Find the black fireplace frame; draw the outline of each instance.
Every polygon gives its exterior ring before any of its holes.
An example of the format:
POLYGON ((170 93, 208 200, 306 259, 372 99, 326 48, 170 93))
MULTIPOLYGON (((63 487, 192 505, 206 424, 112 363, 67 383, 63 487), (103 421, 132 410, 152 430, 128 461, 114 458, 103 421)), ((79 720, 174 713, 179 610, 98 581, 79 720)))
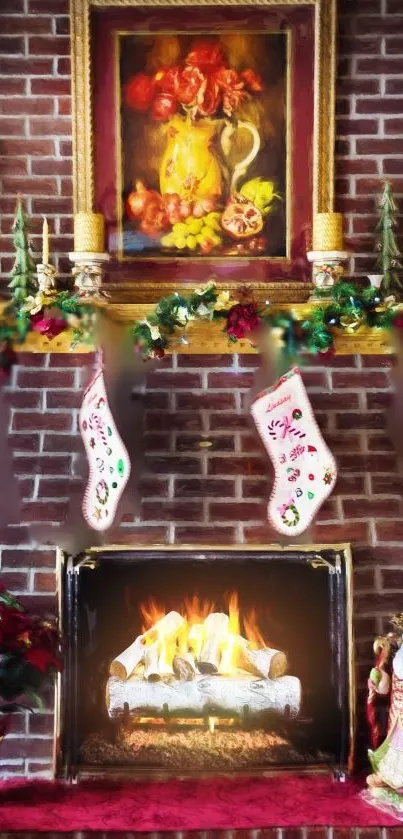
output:
MULTIPOLYGON (((171 773, 161 770, 142 769, 138 767, 122 767, 85 765, 80 762, 77 729, 79 694, 78 650, 78 603, 80 571, 85 567, 95 568, 104 560, 126 563, 131 560, 157 562, 175 554, 182 561, 213 562, 218 559, 222 561, 245 560, 252 555, 255 560, 269 562, 274 559, 304 563, 328 575, 329 597, 331 609, 329 631, 334 652, 334 682, 343 735, 337 762, 330 767, 319 766, 263 768, 244 772, 248 774, 259 771, 267 774, 282 771, 333 771, 336 778, 342 778, 353 771, 356 729, 356 695, 352 608, 352 560, 350 544, 281 547, 277 545, 183 546, 117 546, 93 548, 76 556, 58 550, 58 589, 60 621, 65 655, 65 667, 57 682, 56 691, 54 746, 54 776, 74 783, 80 778, 97 775, 167 777, 171 773)), ((206 775, 200 772, 180 771, 180 775, 206 775)))

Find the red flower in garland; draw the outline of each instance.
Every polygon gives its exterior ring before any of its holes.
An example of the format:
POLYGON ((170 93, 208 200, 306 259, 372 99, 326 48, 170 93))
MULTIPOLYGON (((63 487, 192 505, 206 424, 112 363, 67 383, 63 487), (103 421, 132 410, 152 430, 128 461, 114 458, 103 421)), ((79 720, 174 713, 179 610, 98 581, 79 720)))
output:
POLYGON ((403 329, 403 315, 401 314, 400 314, 396 316, 393 321, 393 327, 400 330, 403 329))
POLYGON ((40 312, 38 315, 31 318, 31 322, 33 330, 36 331, 50 339, 54 338, 66 329, 66 322, 63 318, 53 317, 43 317, 40 312))
POLYGON ((249 304, 243 304, 241 303, 234 306, 228 313, 226 330, 228 335, 235 339, 242 339, 249 333, 256 330, 260 326, 261 320, 253 303, 249 304))

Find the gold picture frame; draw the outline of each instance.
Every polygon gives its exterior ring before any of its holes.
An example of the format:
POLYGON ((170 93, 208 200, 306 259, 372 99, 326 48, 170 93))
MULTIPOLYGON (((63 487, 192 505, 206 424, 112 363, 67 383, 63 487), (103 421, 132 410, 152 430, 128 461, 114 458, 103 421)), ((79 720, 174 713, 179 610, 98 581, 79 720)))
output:
MULTIPOLYGON (((70 0, 71 26, 73 171, 74 212, 91 212, 94 208, 95 185, 91 50, 91 11, 145 8, 201 7, 216 6, 217 0, 98 0, 70 0)), ((332 212, 334 205, 334 181, 336 28, 336 0, 226 0, 219 0, 219 7, 269 7, 284 6, 290 8, 313 7, 315 11, 314 95, 312 181, 312 212, 332 212)), ((158 281, 159 275, 145 277, 141 284, 130 282, 129 270, 123 266, 117 277, 112 276, 107 295, 111 301, 122 302, 122 295, 131 302, 157 301, 161 295, 161 284, 167 294, 174 290, 172 284, 158 281)), ((258 282, 246 276, 238 280, 237 285, 250 284, 258 301, 270 297, 271 302, 302 302, 307 300, 311 287, 309 283, 291 278, 272 282, 258 282)), ((217 285, 222 289, 234 284, 218 279, 217 285)), ((190 291, 201 282, 185 284, 190 291)))

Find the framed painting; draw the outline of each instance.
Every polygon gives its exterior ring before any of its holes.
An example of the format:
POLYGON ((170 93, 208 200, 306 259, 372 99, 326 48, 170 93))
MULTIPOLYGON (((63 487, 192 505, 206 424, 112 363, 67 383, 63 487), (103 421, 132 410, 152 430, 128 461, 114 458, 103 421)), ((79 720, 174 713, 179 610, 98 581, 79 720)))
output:
POLYGON ((141 302, 155 300, 175 288, 195 288, 213 276, 220 288, 251 287, 257 299, 287 299, 293 303, 307 298, 311 270, 306 259, 314 213, 333 210, 334 128, 335 0, 261 1, 257 4, 241 4, 235 0, 196 2, 192 0, 171 0, 165 4, 125 0, 71 0, 74 120, 75 211, 101 211, 106 221, 110 289, 126 300, 141 302))

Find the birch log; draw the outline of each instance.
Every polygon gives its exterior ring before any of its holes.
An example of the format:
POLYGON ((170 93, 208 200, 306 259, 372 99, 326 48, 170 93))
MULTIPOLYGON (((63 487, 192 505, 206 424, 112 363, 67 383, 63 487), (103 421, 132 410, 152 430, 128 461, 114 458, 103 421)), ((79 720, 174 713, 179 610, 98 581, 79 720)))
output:
POLYGON ((178 679, 182 681, 190 681, 194 679, 196 675, 196 668, 194 659, 192 653, 186 652, 181 655, 176 655, 173 659, 173 672, 178 679))
POLYGON ((263 714, 271 711, 283 715, 298 716, 301 700, 301 685, 299 679, 293 676, 284 676, 273 680, 250 677, 198 676, 193 681, 151 682, 134 677, 124 681, 114 677, 109 678, 107 689, 107 706, 109 717, 114 718, 124 713, 125 704, 133 715, 152 715, 161 716, 163 712, 175 715, 189 713, 199 716, 217 713, 231 716, 245 714, 263 714))
POLYGON ((177 611, 171 611, 157 622, 148 630, 144 634, 137 637, 134 642, 112 661, 109 669, 110 675, 125 679, 129 677, 137 665, 145 660, 146 648, 147 645, 162 639, 169 641, 177 637, 181 631, 185 626, 185 620, 177 611))
POLYGON ((256 650, 251 649, 248 641, 240 636, 237 636, 235 647, 236 662, 238 666, 248 671, 264 678, 270 678, 274 679, 282 676, 286 673, 288 666, 287 658, 285 653, 276 649, 267 647, 256 650))
POLYGON ((112 661, 109 668, 110 675, 123 679, 127 679, 131 674, 139 663, 140 663, 144 660, 145 650, 145 641, 144 636, 141 635, 136 638, 134 642, 112 661))
POLYGON ((229 632, 229 616, 223 613, 210 613, 204 622, 204 638, 202 647, 197 661, 197 665, 200 672, 204 674, 211 674, 218 673, 221 656, 221 651, 222 645, 229 632))

